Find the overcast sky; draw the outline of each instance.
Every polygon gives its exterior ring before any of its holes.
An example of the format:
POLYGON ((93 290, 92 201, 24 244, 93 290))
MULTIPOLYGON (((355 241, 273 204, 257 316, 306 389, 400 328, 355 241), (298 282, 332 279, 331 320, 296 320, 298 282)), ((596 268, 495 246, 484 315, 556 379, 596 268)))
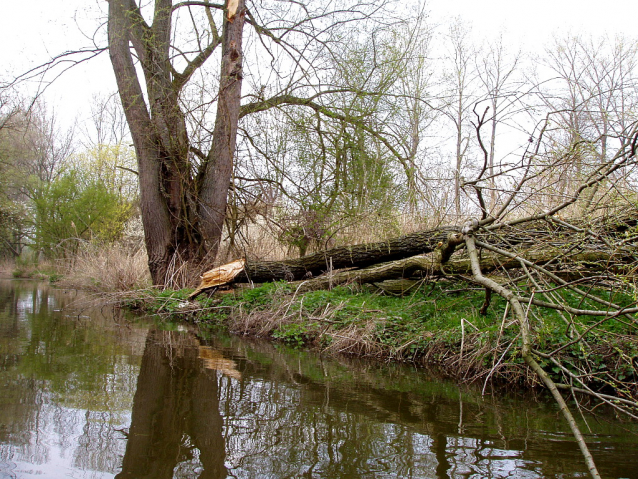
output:
MULTIPOLYGON (((511 0, 427 0, 430 23, 443 24, 449 18, 458 16, 471 23, 473 33, 478 40, 496 36, 502 31, 509 42, 528 51, 540 51, 555 33, 577 33, 613 36, 619 32, 635 39, 638 4, 635 0, 609 0, 603 3, 598 0, 532 0, 527 2, 511 0)), ((79 44, 90 45, 87 35, 92 35, 107 6, 105 0, 30 0, 23 2, 12 0, 0 0, 2 11, 0 19, 0 80, 5 80, 33 65, 44 62, 54 54, 73 49, 79 44)), ((80 122, 87 118, 92 94, 100 92, 106 94, 114 91, 115 86, 108 56, 106 53, 59 79, 47 92, 46 100, 67 123, 76 117, 80 122)))
POLYGON ((599 0, 532 0, 528 1, 514 0, 427 0, 432 17, 435 21, 442 18, 459 16, 473 23, 473 29, 481 36, 492 36, 502 30, 527 46, 529 50, 539 50, 551 37, 554 32, 577 32, 590 33, 596 35, 622 33, 636 37, 636 20, 638 13, 638 3, 634 0, 610 0, 603 2, 599 0))

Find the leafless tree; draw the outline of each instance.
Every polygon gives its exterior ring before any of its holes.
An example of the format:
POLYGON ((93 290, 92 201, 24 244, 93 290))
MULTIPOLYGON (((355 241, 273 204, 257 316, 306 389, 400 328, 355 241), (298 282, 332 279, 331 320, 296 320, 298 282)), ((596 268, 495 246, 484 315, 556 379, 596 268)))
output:
MULTIPOLYGON (((555 192, 558 198, 568 196, 584 177, 613 154, 623 133, 635 119, 636 93, 636 80, 637 44, 621 37, 612 41, 606 38, 595 39, 578 36, 571 36, 564 38, 556 38, 553 45, 548 49, 544 64, 555 76, 554 80, 543 84, 542 99, 550 110, 557 112, 554 116, 557 128, 551 128, 549 132, 555 143, 554 149, 569 153, 569 159, 556 183, 555 192)), ((599 185, 595 185, 583 195, 579 204, 580 209, 584 215, 594 206, 599 192, 599 185)))
MULTIPOLYGON (((489 124, 489 141, 485 141, 481 147, 486 148, 487 162, 487 169, 486 173, 489 179, 489 203, 488 208, 494 208, 497 201, 496 168, 496 161, 497 129, 514 116, 520 114, 524 107, 520 101, 525 95, 524 81, 516 75, 521 66, 521 52, 510 55, 504 43, 502 34, 494 43, 488 45, 483 51, 483 55, 477 58, 477 66, 478 76, 486 94, 486 100, 479 105, 486 103, 489 110, 486 120, 489 124)), ((482 114, 479 107, 478 113, 482 114)), ((475 122, 476 127, 480 126, 475 122)))
POLYGON ((447 89, 443 95, 444 104, 439 108, 452 123, 454 128, 454 205, 456 217, 460 218, 462 212, 461 197, 462 193, 461 188, 463 183, 462 172, 470 144, 474 136, 470 123, 472 109, 478 99, 477 94, 477 72, 475 66, 474 59, 477 54, 476 47, 471 44, 469 36, 470 32, 469 27, 458 18, 449 28, 449 32, 447 36, 448 44, 448 63, 444 68, 443 80, 447 89))

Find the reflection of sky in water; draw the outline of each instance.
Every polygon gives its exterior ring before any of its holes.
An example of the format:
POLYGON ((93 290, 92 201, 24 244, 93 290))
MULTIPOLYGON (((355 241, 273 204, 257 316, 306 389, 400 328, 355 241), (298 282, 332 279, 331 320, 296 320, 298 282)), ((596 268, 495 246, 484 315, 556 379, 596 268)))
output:
MULTIPOLYGON (((12 311, 13 316, 2 317, 2 334, 7 336, 0 337, 0 359, 5 358, 0 367, 0 478, 112 478, 120 466, 126 443, 124 435, 119 430, 128 428, 131 420, 130 412, 139 368, 139 360, 123 354, 91 356, 84 342, 94 340, 83 326, 66 321, 63 328, 56 330, 50 326, 57 323, 51 314, 58 307, 57 296, 68 302, 72 295, 26 282, 15 282, 15 294, 6 298, 14 298, 1 305, 7 311, 12 311), (92 371, 102 371, 102 376, 86 376, 92 371), (90 367, 91 362, 102 361, 101 367, 90 367)), ((102 335, 105 348, 112 348, 113 339, 102 335)))
POLYGON ((27 320, 27 313, 34 313, 34 304, 33 297, 30 295, 26 294, 18 299, 17 304, 17 315, 19 320, 27 320))
POLYGON ((36 292, 30 291, 21 293, 16 302, 17 317, 21 320, 26 320, 28 314, 38 314, 42 312, 44 306, 46 305, 46 310, 51 311, 56 310, 57 306, 56 297, 52 294, 47 294, 46 297, 40 289, 36 289, 36 292))
MULTIPOLYGON (((130 413, 133 391, 119 391, 111 389, 110 394, 120 395, 118 410, 90 410, 67 407, 60 404, 62 399, 46 390, 46 384, 42 383, 42 389, 35 394, 32 414, 27 424, 14 424, 18 428, 30 427, 30 431, 14 431, 18 434, 10 434, 0 446, 0 479, 5 477, 24 478, 38 477, 43 478, 101 478, 112 477, 118 470, 126 444, 125 437, 121 430, 126 430, 130 424, 131 418, 130 413)), ((87 399, 70 395, 62 400, 66 402, 86 403, 87 399)), ((128 368, 127 374, 136 373, 128 368)), ((112 384, 118 384, 117 378, 112 384)), ((10 431, 13 425, 8 424, 10 431)), ((119 383, 126 384, 128 380, 119 383)))
POLYGON ((37 430, 32 431, 27 444, 0 444, 0 454, 3 464, 1 468, 8 477, 30 478, 35 477, 53 478, 62 477, 102 478, 113 477, 120 465, 120 457, 124 454, 125 442, 123 434, 115 430, 128 427, 130 423, 130 414, 126 413, 95 412, 61 407, 49 403, 40 405, 35 426, 37 430))

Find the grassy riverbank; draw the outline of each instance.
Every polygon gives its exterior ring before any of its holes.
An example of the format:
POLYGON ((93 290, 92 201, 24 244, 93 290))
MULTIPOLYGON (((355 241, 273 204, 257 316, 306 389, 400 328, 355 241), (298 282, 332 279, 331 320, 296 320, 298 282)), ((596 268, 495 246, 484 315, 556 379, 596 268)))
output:
MULTIPOLYGON (((299 294, 293 285, 283 282, 216 294, 212 299, 201 295, 197 302, 185 301, 192 290, 168 290, 142 289, 148 281, 144 258, 138 253, 125 256, 102 250, 99 255, 89 254, 75 258, 71 265, 5 265, 4 271, 14 276, 59 281, 60 286, 113 292, 118 301, 125 297, 130 306, 177 320, 204 323, 238 334, 265 338, 297 347, 313 348, 328 354, 339 354, 438 366, 442 373, 457 380, 484 383, 489 380, 527 387, 539 384, 539 377, 530 370, 521 356, 520 326, 500 296, 494 295, 482 315, 486 291, 467 282, 446 280, 415 286, 400 295, 382 292, 371 286, 350 285, 299 294), (123 295, 116 291, 131 291, 123 295)), ((548 308, 530 308, 527 317, 538 362, 556 383, 583 386, 624 398, 638 398, 638 337, 635 317, 611 317, 567 315, 548 308)), ((575 308, 599 308, 581 295, 571 294, 568 290, 552 291, 550 285, 547 293, 536 293, 538 297, 570 305, 575 308)), ((629 288, 625 291, 610 288, 606 290, 588 290, 601 298, 631 307, 636 302, 629 288)))
MULTIPOLYGON (((480 311, 485 301, 485 291, 464 283, 441 281, 417 288, 401 296, 382 294, 362 286, 341 286, 328 291, 316 291, 298 295, 288 283, 274 283, 200 299, 197 306, 185 301, 191 290, 150 292, 131 301, 130 305, 155 313, 218 326, 237 334, 263 337, 299 347, 312 347, 328 353, 439 365, 448 376, 467 381, 484 381, 491 379, 529 387, 538 383, 537 377, 528 369, 520 355, 520 339, 518 323, 511 317, 503 300, 495 296, 483 315, 480 311)), ((636 397, 638 344, 635 323, 614 318, 591 327, 601 319, 587 316, 570 318, 551 310, 542 317, 532 315, 528 318, 535 348, 540 354, 553 352, 558 345, 565 345, 561 351, 552 356, 569 369, 565 371, 539 356, 539 361, 558 383, 568 382, 569 373, 576 374, 597 391, 621 393, 625 397, 636 397), (583 334, 585 341, 569 343, 583 334)), ((566 302, 583 299, 565 297, 566 302)), ((620 296, 613 292, 615 302, 620 296)))

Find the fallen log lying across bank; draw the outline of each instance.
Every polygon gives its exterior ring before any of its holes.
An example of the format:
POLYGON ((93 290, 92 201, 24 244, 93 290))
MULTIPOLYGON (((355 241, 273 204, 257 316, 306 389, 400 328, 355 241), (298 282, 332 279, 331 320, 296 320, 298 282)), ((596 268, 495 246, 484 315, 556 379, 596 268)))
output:
MULTIPOLYGON (((335 248, 299 258, 280 261, 260 261, 240 260, 206 272, 198 289, 191 295, 191 299, 208 290, 230 283, 260 283, 279 280, 303 282, 302 290, 321 289, 344 283, 372 283, 401 278, 471 274, 469 258, 458 255, 452 256, 458 246, 463 244, 463 234, 453 227, 444 227, 411 234, 381 242, 335 248)), ((616 216, 605 222, 599 219, 595 226, 596 233, 581 222, 569 223, 555 219, 533 221, 521 227, 503 226, 500 231, 485 231, 480 235, 485 243, 504 245, 518 257, 539 265, 553 263, 563 276, 573 279, 578 279, 614 265, 621 265, 634 260, 635 247, 625 242, 615 250, 602 236, 617 237, 636 225, 636 214, 621 217, 616 216), (579 229, 586 235, 588 242, 579 237, 579 229)), ((487 252, 481 258, 482 271, 488 272, 501 268, 508 269, 522 267, 519 259, 487 252)))
POLYGON ((408 235, 383 242, 364 244, 333 249, 300 258, 280 261, 271 261, 255 262, 239 260, 204 273, 200 286, 190 295, 191 300, 204 291, 218 287, 224 284, 248 282, 257 283, 280 280, 294 281, 299 280, 308 280, 326 272, 347 268, 363 268, 373 265, 400 260, 437 251, 439 262, 445 262, 462 241, 462 234, 451 232, 447 229, 442 228, 408 235), (226 281, 219 280, 227 276, 226 270, 233 270, 233 276, 226 281), (243 267, 239 272, 235 272, 240 261, 243 267))
MULTIPOLYGON (((341 271, 298 282, 297 291, 301 293, 314 290, 327 289, 342 284, 375 284, 391 280, 410 278, 420 280, 444 276, 453 277, 468 275, 472 273, 470 261, 467 257, 454 258, 445 263, 441 263, 440 256, 435 253, 425 255, 420 255, 396 261, 371 266, 366 268, 341 271)), ((576 280, 589 276, 603 269, 612 259, 612 255, 598 251, 588 251, 574 255, 571 259, 576 263, 590 265, 586 268, 581 268, 577 270, 560 272, 559 276, 566 277, 570 280, 576 280)), ((480 262, 481 267, 484 272, 488 273, 500 268, 507 269, 520 268, 521 264, 517 259, 496 255, 484 255, 480 262)), ((558 254, 557 250, 545 250, 520 255, 535 265, 544 265, 554 260, 558 254)))
POLYGON ((236 277, 235 282, 250 282, 259 283, 278 280, 292 281, 306 279, 322 274, 328 271, 354 267, 362 268, 377 264, 399 260, 409 257, 433 252, 436 248, 449 243, 449 237, 458 239, 449 252, 462 241, 462 237, 456 235, 452 228, 440 228, 411 234, 380 242, 335 248, 299 258, 280 261, 247 261, 243 272, 236 277))

